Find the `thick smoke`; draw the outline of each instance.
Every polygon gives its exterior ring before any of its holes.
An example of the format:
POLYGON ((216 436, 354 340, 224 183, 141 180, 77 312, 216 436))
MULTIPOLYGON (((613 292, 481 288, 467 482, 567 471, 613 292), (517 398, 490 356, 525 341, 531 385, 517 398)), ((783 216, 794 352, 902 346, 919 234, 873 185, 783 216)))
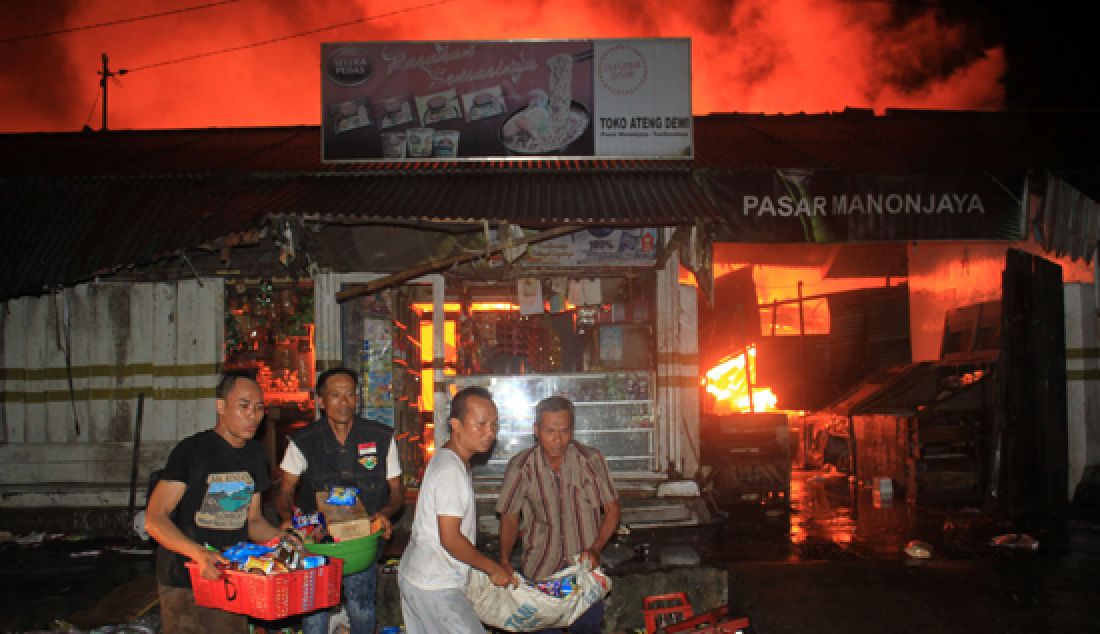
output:
MULTIPOLYGON (((244 1, 179 15, 53 37, 0 44, 10 60, 0 83, 2 131, 77 130, 82 126, 96 97, 101 53, 109 53, 112 67, 133 71, 109 87, 111 128, 158 128, 314 124, 319 121, 319 50, 321 41, 399 39, 421 40, 682 36, 693 37, 693 108, 696 113, 740 111, 773 113, 837 111, 849 106, 866 108, 911 107, 990 109, 1003 105, 1004 52, 979 26, 922 2, 904 5, 828 0, 747 0, 663 2, 656 0, 510 0, 461 0, 270 45, 163 66, 164 62, 417 5, 417 0, 394 3, 292 0, 286 2, 244 1)), ((17 18, 0 27, 0 38, 100 22, 194 5, 193 0, 119 0, 111 3, 61 2, 38 3, 26 0, 9 9, 17 18)), ((90 123, 98 129, 100 116, 97 109, 90 123)))

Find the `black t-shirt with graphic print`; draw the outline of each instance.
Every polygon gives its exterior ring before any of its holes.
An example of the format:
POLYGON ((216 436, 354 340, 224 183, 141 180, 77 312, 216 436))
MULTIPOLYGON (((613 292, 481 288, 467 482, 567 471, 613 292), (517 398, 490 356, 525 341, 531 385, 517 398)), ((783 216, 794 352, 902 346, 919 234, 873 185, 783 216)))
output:
MULTIPOLYGON (((247 517, 253 493, 261 493, 270 487, 267 459, 259 442, 250 439, 241 449, 234 448, 213 430, 207 430, 184 439, 173 449, 159 480, 183 482, 187 487, 171 518, 183 533, 199 544, 206 544, 222 550, 241 541, 248 541, 247 517)), ((165 586, 191 587, 190 576, 184 565, 186 558, 161 546, 157 554, 157 579, 165 586)))

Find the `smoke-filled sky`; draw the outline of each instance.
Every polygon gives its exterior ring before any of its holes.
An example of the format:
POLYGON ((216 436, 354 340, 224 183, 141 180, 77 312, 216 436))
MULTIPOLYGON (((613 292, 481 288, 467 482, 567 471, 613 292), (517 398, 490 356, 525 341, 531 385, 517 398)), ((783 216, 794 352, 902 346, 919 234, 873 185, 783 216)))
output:
MULTIPOLYGON (((1040 38, 1054 20, 1020 0, 997 2, 934 0, 883 1, 873 0, 399 0, 151 0, 1 0, 5 18, 0 25, 0 48, 6 60, 0 81, 0 131, 74 131, 87 123, 98 130, 101 121, 98 76, 102 52, 110 55, 110 68, 130 71, 109 86, 109 126, 114 129, 255 126, 319 123, 319 48, 322 41, 417 40, 690 36, 693 42, 693 112, 826 112, 852 107, 875 108, 1000 109, 1006 107, 1068 105, 1082 108, 1095 92, 1069 94, 1061 105, 1044 85, 1065 86, 1044 77, 1044 59, 1064 56, 1084 70, 1075 83, 1090 84, 1087 60, 1073 58, 1059 38, 1040 38), (301 37, 285 37, 360 19, 368 19, 301 37), (129 19, 157 13, 169 14, 136 21, 129 19), (69 31, 46 37, 25 37, 55 31, 69 31), (118 24, 97 28, 83 28, 107 22, 118 24), (235 52, 205 54, 235 47, 235 52), (283 38, 266 46, 253 44, 283 38)), ((1086 22, 1063 17, 1059 21, 1071 41, 1086 22)))

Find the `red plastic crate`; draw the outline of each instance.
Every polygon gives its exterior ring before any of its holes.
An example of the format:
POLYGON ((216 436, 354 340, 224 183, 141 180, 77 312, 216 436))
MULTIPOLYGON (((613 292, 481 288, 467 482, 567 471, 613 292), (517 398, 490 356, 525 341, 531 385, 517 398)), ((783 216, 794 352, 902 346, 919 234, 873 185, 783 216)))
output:
POLYGON ((693 611, 685 593, 679 592, 668 594, 654 595, 643 598, 643 609, 646 634, 653 634, 669 626, 680 622, 692 617, 693 611))
POLYGON ((333 606, 340 602, 343 560, 332 558, 329 564, 317 568, 270 575, 243 572, 232 570, 226 571, 221 579, 213 581, 202 578, 196 564, 190 561, 186 562, 191 578, 196 604, 267 620, 272 620, 314 611, 318 609, 333 606))
POLYGON ((728 607, 724 605, 687 619, 673 625, 668 626, 662 631, 666 634, 674 634, 688 631, 692 634, 738 634, 750 627, 750 622, 746 617, 728 617, 728 607))

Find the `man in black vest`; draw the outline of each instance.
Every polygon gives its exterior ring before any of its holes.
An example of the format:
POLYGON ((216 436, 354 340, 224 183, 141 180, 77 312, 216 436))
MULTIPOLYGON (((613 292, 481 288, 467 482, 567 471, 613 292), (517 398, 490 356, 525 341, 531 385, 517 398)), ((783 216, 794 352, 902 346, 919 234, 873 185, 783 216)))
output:
MULTIPOLYGON (((294 505, 307 514, 316 510, 316 493, 330 491, 333 487, 351 486, 359 488, 359 498, 370 515, 380 519, 384 529, 383 536, 389 539, 392 529, 390 518, 403 506, 404 498, 400 466, 391 427, 356 416, 359 402, 356 373, 340 366, 321 373, 315 387, 323 414, 320 419, 292 436, 281 464, 282 478, 275 504, 285 527, 290 527, 294 505)), ((377 563, 364 570, 343 578, 343 594, 353 634, 373 634, 375 627, 375 602, 377 579, 377 563)), ((303 620, 304 634, 328 633, 329 610, 322 610, 308 615, 303 620)))

